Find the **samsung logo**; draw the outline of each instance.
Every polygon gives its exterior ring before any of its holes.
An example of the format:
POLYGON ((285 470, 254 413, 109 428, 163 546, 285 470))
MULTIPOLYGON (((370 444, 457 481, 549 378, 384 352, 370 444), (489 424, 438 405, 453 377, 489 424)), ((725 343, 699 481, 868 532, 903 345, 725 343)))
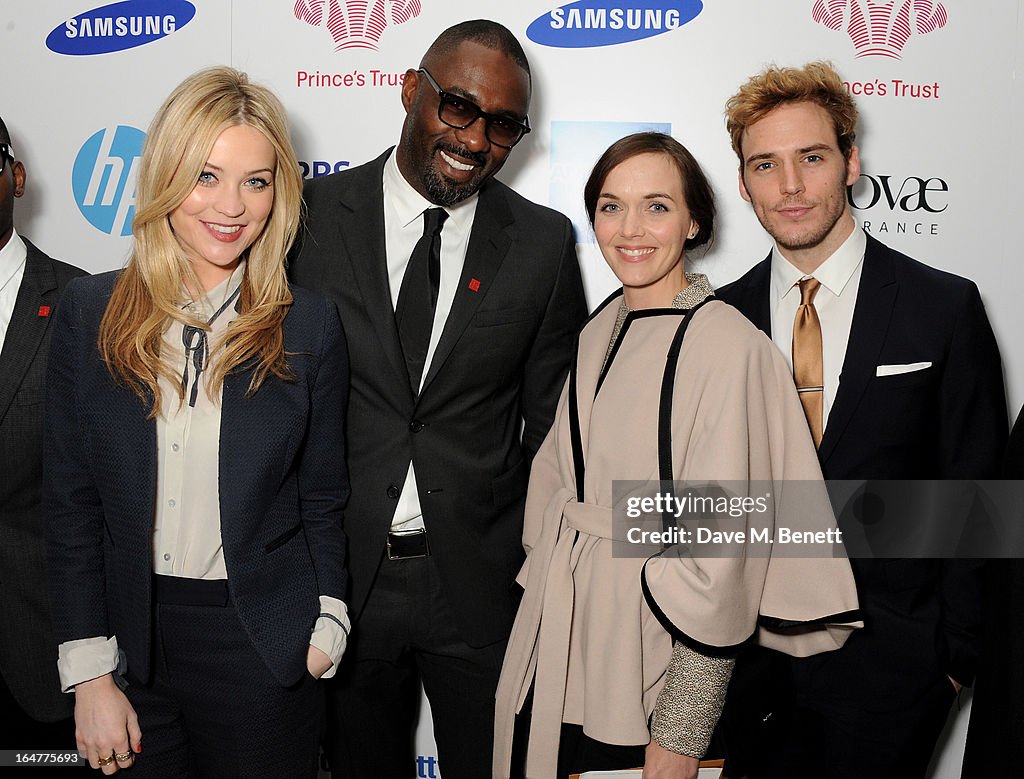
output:
POLYGON ((46 40, 47 47, 55 53, 78 56, 102 54, 125 50, 146 44, 170 35, 187 24, 195 16, 196 10, 193 4, 184 0, 165 0, 158 2, 151 0, 126 0, 87 11, 67 20, 52 30, 46 40))
POLYGON ((580 0, 555 9, 532 21, 527 30, 527 37, 535 43, 552 47, 581 48, 613 45, 651 37, 674 30, 696 18, 704 8, 701 0, 678 0, 671 2, 664 0, 637 0, 630 2, 607 0, 580 0))

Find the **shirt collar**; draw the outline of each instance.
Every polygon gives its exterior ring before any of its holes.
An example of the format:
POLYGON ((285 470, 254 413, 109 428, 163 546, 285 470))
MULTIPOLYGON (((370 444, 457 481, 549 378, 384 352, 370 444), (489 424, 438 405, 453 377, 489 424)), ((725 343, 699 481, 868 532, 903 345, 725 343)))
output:
MULTIPOLYGON (((243 259, 238 264, 229 277, 204 293, 200 298, 193 300, 189 299, 187 291, 185 291, 186 300, 182 307, 202 319, 207 319, 222 306, 227 297, 232 293, 241 282, 244 276, 247 261, 243 259)), ((232 319, 234 316, 226 316, 221 318, 226 321, 232 319)))
MULTIPOLYGON (((816 279, 835 296, 839 297, 862 263, 866 247, 866 235, 859 227, 855 227, 844 243, 810 275, 816 279)), ((807 275, 790 263, 781 252, 777 244, 773 249, 773 258, 771 264, 771 283, 775 299, 780 299, 786 296, 798 281, 807 275)))
MULTIPOLYGON (((405 179, 397 165, 397 148, 390 156, 384 166, 383 179, 383 191, 385 206, 396 218, 400 227, 404 229, 415 221, 420 220, 424 211, 437 206, 426 199, 405 179)), ((462 227, 473 220, 478 192, 452 206, 447 206, 443 208, 449 215, 449 220, 462 227)))
POLYGON ((4 288, 7 283, 14 277, 25 264, 27 257, 27 247, 16 231, 12 230, 12 234, 6 245, 0 251, 0 289, 4 288))

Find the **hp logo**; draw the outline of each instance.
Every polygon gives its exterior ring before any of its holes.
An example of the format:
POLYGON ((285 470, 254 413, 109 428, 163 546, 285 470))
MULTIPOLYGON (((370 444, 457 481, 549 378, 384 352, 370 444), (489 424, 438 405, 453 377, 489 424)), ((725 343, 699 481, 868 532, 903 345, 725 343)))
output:
POLYGON ((113 235, 130 236, 134 213, 137 171, 145 134, 134 127, 120 125, 99 130, 84 143, 75 160, 72 172, 72 190, 79 209, 88 222, 101 231, 113 235))

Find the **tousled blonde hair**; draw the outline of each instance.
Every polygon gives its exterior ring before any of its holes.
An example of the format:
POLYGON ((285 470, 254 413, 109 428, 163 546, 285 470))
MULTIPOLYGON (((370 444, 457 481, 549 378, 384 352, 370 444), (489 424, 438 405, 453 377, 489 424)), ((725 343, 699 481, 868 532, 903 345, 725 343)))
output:
POLYGON ((738 155, 741 171, 744 164, 742 149, 742 137, 745 130, 780 105, 798 102, 809 102, 819 105, 829 114, 836 132, 838 147, 843 156, 848 159, 856 139, 857 107, 839 75, 829 61, 815 61, 798 68, 772 66, 752 77, 727 101, 725 111, 727 129, 730 135, 733 150, 738 155))
POLYGON ((125 268, 120 274, 102 320, 98 340, 99 352, 115 380, 131 387, 150 408, 150 417, 160 414, 161 400, 157 377, 163 376, 178 388, 180 403, 184 396, 179 379, 159 350, 169 319, 208 329, 206 323, 180 309, 183 282, 191 289, 202 289, 184 250, 171 229, 169 216, 193 190, 217 138, 228 127, 243 125, 257 129, 269 140, 276 154, 272 209, 263 230, 246 252, 247 263, 240 292, 238 316, 229 324, 223 345, 209 369, 207 390, 216 397, 226 375, 253 359, 256 367, 248 391, 252 395, 270 374, 288 381, 291 377, 284 349, 282 322, 293 300, 285 275, 285 257, 295 238, 302 208, 302 177, 291 142, 284 107, 269 89, 250 83, 246 74, 228 67, 215 67, 197 72, 181 83, 158 110, 145 141, 139 169, 133 227, 134 249, 125 268))

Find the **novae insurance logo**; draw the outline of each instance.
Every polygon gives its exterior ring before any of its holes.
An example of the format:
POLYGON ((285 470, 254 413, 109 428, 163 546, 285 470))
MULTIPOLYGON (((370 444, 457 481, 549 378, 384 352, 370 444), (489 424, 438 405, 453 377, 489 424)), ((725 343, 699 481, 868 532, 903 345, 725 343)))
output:
POLYGON ((895 175, 862 172, 858 180, 848 190, 847 197, 849 205, 858 212, 858 220, 865 231, 875 234, 912 234, 922 236, 939 236, 942 215, 950 206, 950 187, 947 181, 938 177, 925 177, 900 174, 895 175))
POLYGON ((379 40, 388 26, 403 24, 421 13, 421 0, 294 0, 294 16, 312 26, 326 27, 334 40, 336 51, 354 48, 377 50, 379 40))
POLYGON ((527 29, 527 36, 531 41, 545 46, 567 48, 584 48, 614 45, 652 37, 675 30, 696 18, 704 8, 701 0, 578 0, 548 12, 534 20, 527 29))
POLYGON ((76 156, 72 171, 72 189, 78 208, 87 221, 100 231, 113 235, 127 236, 131 234, 135 203, 137 170, 146 133, 134 127, 119 125, 101 129, 87 139, 76 156))
POLYGON ((51 31, 46 40, 46 46, 53 52, 67 55, 84 56, 110 53, 145 45, 174 33, 192 20, 196 12, 194 5, 186 0, 126 0, 84 12, 61 23, 51 31))
POLYGON ((816 0, 812 9, 812 16, 815 21, 835 31, 846 30, 857 52, 857 57, 878 56, 901 59, 903 49, 911 35, 925 35, 945 26, 948 17, 943 3, 930 0, 889 0, 885 3, 872 0, 816 0))

